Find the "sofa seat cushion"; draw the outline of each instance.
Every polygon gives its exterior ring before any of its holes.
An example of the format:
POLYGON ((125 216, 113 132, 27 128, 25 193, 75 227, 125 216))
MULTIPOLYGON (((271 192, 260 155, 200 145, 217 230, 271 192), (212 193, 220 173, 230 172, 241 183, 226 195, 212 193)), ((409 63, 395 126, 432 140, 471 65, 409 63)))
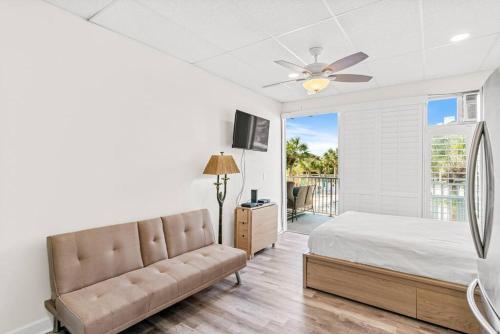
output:
POLYGON ((189 293, 204 284, 232 273, 246 264, 246 253, 241 250, 221 245, 214 244, 180 255, 174 258, 157 262, 146 268, 154 268, 163 272, 176 279, 179 291, 179 295, 183 295, 189 293))
POLYGON ((148 268, 152 268, 173 278, 176 279, 179 296, 186 294, 199 287, 203 284, 202 275, 201 271, 197 268, 182 261, 176 258, 159 261, 147 267, 148 268))
POLYGON ((56 301, 56 307, 63 323, 72 334, 105 333, 139 317, 156 308, 174 300, 179 294, 176 279, 157 269, 148 267, 127 273, 122 275, 61 296, 56 301))
POLYGON ((223 245, 214 244, 201 248, 181 255, 175 258, 176 259, 196 268, 201 271, 202 283, 206 283, 219 277, 227 275, 246 264, 246 254, 244 251, 223 245))

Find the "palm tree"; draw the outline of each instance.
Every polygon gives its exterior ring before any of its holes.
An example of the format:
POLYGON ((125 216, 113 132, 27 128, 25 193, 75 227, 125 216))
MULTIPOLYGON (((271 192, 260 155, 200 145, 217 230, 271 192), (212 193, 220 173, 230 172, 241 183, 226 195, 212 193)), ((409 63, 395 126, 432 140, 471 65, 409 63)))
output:
POLYGON ((313 154, 309 154, 309 156, 300 160, 299 162, 299 166, 302 173, 300 174, 322 174, 324 166, 323 162, 321 158, 313 154))
POLYGON ((336 175, 338 168, 338 151, 339 150, 330 148, 324 153, 322 158, 323 166, 323 170, 325 174, 327 174, 336 175))
POLYGON ((292 171, 294 166, 300 161, 305 159, 310 156, 309 149, 306 143, 301 142, 300 137, 295 137, 288 140, 286 146, 286 160, 288 172, 289 175, 292 175, 292 171))

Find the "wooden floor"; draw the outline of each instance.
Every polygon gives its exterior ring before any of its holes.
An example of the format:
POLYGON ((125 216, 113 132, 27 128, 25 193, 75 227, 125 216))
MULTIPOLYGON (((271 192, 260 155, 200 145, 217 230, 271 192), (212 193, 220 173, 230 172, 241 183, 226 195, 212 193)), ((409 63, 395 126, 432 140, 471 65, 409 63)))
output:
POLYGON ((284 233, 274 249, 270 248, 258 253, 255 257, 241 273, 242 285, 236 286, 234 274, 218 284, 199 293, 130 328, 126 333, 283 333, 289 334, 298 333, 343 333, 347 334, 362 333, 456 333, 429 324, 314 290, 302 288, 302 255, 307 249, 307 236, 293 233, 284 233))

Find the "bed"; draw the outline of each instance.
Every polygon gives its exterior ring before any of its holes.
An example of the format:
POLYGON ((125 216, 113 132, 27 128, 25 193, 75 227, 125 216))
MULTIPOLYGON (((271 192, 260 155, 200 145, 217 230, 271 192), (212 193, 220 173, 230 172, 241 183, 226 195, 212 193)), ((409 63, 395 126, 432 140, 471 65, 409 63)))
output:
POLYGON ((468 308, 465 295, 467 285, 476 275, 476 256, 468 225, 464 223, 453 223, 420 218, 372 214, 350 211, 339 216, 315 229, 309 237, 309 253, 304 254, 304 286, 331 293, 439 325, 468 333, 479 333, 479 328, 468 308))

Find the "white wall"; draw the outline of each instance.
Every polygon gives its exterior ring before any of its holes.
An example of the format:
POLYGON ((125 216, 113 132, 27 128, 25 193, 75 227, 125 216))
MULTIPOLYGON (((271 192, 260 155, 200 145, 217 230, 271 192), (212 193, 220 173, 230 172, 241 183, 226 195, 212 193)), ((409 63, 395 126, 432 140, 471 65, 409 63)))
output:
MULTIPOLYGON (((261 197, 268 197, 280 202, 280 104, 211 75, 199 69, 84 21, 40 1, 30 0, 2 0, 0 4, 0 305, 0 333, 18 329, 24 333, 46 329, 48 318, 42 304, 50 296, 45 239, 47 235, 152 217, 206 207, 211 210, 213 222, 218 220, 213 177, 201 175, 209 156, 222 150, 236 157, 238 164, 241 151, 231 149, 232 123, 236 108, 271 119, 269 149, 267 153, 247 152, 247 185, 243 199, 249 197, 249 188, 259 188, 261 197)), ((239 174, 231 177, 225 208, 224 242, 232 244, 232 213, 241 181, 239 174)))

